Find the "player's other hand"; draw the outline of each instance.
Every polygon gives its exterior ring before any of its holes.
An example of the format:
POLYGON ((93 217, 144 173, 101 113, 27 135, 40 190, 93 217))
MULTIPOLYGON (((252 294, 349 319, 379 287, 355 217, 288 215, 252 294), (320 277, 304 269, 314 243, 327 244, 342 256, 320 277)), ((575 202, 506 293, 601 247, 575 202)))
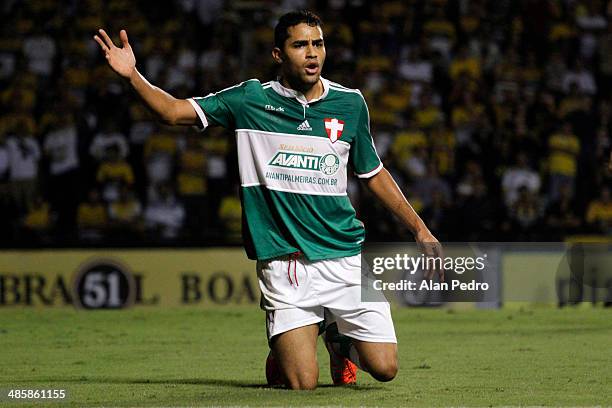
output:
POLYGON ((127 33, 124 29, 120 31, 120 37, 122 45, 122 48, 116 47, 111 39, 103 29, 98 30, 99 35, 95 35, 94 39, 100 46, 111 68, 120 75, 125 78, 129 78, 135 71, 135 57, 132 49, 128 41, 127 33))
MULTIPOLYGON (((443 265, 443 255, 442 247, 438 240, 433 235, 430 231, 425 229, 417 234, 415 238, 418 246, 421 248, 426 257, 440 258, 442 262, 437 261, 443 265)), ((444 267, 438 268, 425 269, 425 278, 431 280, 436 274, 439 276, 440 282, 444 282, 444 267)))

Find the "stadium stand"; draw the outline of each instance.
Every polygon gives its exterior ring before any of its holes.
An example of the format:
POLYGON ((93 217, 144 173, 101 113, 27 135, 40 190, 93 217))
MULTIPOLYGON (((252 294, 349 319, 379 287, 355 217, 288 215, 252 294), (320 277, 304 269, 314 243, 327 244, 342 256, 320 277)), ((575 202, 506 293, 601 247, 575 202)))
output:
MULTIPOLYGON (((307 1, 267 1, 179 0, 156 3, 121 0, 63 1, 2 1, 0 52, 0 242, 1 246, 140 245, 191 245, 237 243, 240 210, 235 194, 238 176, 233 135, 222 129, 209 129, 203 138, 194 128, 166 128, 155 122, 126 85, 108 68, 92 37, 99 26, 114 34, 126 27, 137 56, 137 66, 150 81, 179 97, 201 96, 249 78, 274 79, 276 71, 269 54, 275 17, 291 8, 311 8, 323 17, 328 56, 323 76, 344 85, 362 90, 370 107, 372 132, 380 155, 410 200, 440 240, 465 241, 563 240, 568 234, 612 235, 611 173, 606 169, 611 140, 612 32, 612 0, 555 0, 307 1)), ((361 219, 366 222, 370 240, 400 239, 405 236, 353 177, 348 190, 361 219)))

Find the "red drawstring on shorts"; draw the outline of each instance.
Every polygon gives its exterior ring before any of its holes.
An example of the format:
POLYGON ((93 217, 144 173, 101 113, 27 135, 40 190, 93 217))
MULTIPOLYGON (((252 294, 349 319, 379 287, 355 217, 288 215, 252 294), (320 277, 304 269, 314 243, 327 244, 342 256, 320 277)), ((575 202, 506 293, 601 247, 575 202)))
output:
POLYGON ((287 274, 290 284, 293 285, 293 280, 292 282, 290 271, 292 262, 293 262, 294 268, 294 277, 296 285, 297 286, 299 286, 296 269, 297 269, 297 258, 301 257, 301 253, 302 252, 298 251, 289 255, 289 259, 288 266, 287 274))

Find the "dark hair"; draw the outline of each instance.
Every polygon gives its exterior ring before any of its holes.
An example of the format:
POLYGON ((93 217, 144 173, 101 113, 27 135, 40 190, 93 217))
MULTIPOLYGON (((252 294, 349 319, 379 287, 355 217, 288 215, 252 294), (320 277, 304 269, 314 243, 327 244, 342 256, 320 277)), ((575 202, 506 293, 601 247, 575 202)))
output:
POLYGON ((286 40, 289 36, 287 31, 289 27, 297 25, 301 23, 305 23, 310 26, 322 26, 322 20, 317 15, 310 11, 306 10, 300 10, 287 13, 280 17, 274 30, 274 46, 282 49, 286 40))

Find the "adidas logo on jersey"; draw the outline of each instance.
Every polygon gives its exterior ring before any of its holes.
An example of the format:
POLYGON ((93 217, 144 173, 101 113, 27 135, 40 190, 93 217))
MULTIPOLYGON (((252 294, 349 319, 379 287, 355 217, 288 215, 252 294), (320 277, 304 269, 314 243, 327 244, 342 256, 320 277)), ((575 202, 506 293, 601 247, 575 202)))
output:
POLYGON ((312 128, 309 123, 308 120, 304 120, 297 128, 297 130, 302 131, 312 131, 312 128))

